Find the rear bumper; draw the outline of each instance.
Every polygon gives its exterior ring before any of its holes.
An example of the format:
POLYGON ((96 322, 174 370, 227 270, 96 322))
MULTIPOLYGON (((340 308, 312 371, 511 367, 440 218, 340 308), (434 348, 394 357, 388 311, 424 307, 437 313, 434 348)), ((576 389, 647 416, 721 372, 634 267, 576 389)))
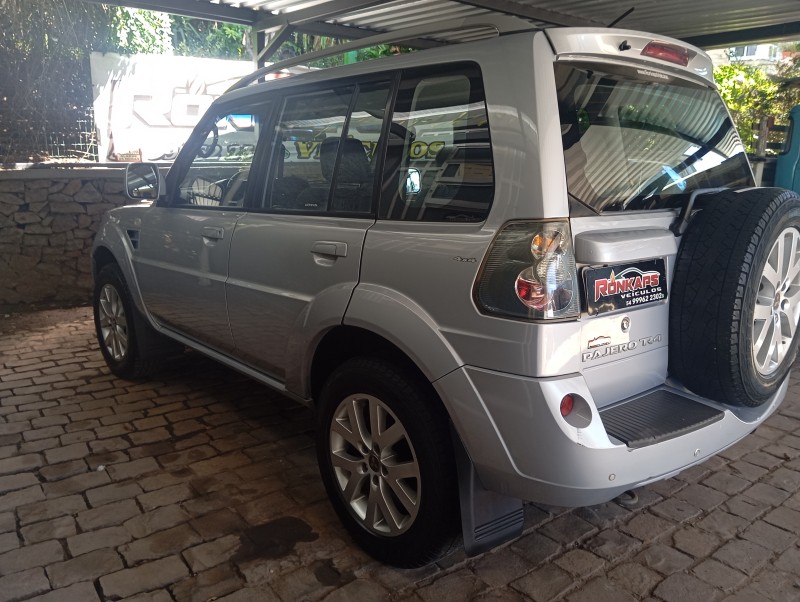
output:
POLYGON ((535 379, 464 366, 434 383, 449 411, 455 426, 485 487, 500 493, 538 502, 568 507, 592 505, 610 500, 626 490, 669 477, 727 448, 748 434, 772 414, 784 398, 788 385, 788 378, 771 400, 757 408, 735 408, 700 399, 686 392, 667 388, 671 393, 701 401, 723 412, 721 419, 690 432, 638 448, 632 448, 608 435, 582 376, 578 374, 559 378, 535 379), (574 428, 561 417, 559 407, 562 398, 566 393, 578 394, 588 402, 591 409, 591 421, 586 428, 574 428))

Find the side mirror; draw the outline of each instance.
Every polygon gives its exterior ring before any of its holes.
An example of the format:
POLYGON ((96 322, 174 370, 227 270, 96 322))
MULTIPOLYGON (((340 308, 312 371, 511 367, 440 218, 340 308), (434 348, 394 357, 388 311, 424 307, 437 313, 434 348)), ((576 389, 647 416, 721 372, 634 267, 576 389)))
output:
POLYGON ((415 194, 419 193, 421 189, 421 175, 419 169, 413 168, 408 168, 405 181, 405 191, 406 195, 415 194))
POLYGON ((125 173, 125 189, 128 197, 135 200, 154 200, 158 198, 164 188, 164 180, 159 170, 157 165, 150 163, 132 163, 127 165, 125 173))

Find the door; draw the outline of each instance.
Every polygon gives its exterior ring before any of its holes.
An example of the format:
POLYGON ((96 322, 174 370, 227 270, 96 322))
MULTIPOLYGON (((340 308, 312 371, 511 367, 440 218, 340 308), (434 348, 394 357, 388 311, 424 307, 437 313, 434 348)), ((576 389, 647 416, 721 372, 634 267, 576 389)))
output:
POLYGON ((200 125, 187 146, 194 146, 192 159, 176 163, 177 174, 165 202, 152 206, 143 220, 138 249, 134 263, 145 303, 150 312, 164 325, 191 338, 223 351, 232 351, 233 341, 228 321, 225 293, 230 247, 237 222, 242 217, 250 168, 256 149, 260 126, 266 116, 267 106, 262 105, 229 107, 205 119, 207 126, 200 125))
POLYGON ((227 291, 231 328, 238 355, 252 365, 283 381, 298 364, 312 337, 325 328, 340 323, 358 280, 362 249, 367 229, 374 223, 374 175, 381 133, 391 85, 388 81, 332 87, 286 96, 280 113, 273 155, 271 181, 259 211, 251 211, 239 221, 232 241, 227 291))

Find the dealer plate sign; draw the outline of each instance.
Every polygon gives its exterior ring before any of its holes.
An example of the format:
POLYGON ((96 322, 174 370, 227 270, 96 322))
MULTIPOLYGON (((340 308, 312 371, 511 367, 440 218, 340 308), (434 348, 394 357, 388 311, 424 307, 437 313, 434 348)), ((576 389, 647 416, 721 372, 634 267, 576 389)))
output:
POLYGON ((666 271, 664 258, 602 267, 585 268, 583 272, 585 288, 587 313, 593 315, 618 310, 629 309, 643 305, 665 301, 667 297, 666 271))

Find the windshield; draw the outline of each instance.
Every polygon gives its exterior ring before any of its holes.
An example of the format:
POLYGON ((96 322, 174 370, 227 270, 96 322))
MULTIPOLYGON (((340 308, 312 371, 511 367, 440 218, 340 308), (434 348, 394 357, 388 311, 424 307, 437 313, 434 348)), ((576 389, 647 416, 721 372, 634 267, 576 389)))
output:
POLYGON ((632 210, 660 209, 678 206, 684 197, 699 188, 752 186, 752 177, 743 147, 722 100, 714 90, 648 70, 614 69, 614 74, 597 71, 596 66, 555 64, 555 69, 568 190, 574 198, 598 212, 632 210), (631 78, 631 72, 639 74, 637 79, 631 78))

